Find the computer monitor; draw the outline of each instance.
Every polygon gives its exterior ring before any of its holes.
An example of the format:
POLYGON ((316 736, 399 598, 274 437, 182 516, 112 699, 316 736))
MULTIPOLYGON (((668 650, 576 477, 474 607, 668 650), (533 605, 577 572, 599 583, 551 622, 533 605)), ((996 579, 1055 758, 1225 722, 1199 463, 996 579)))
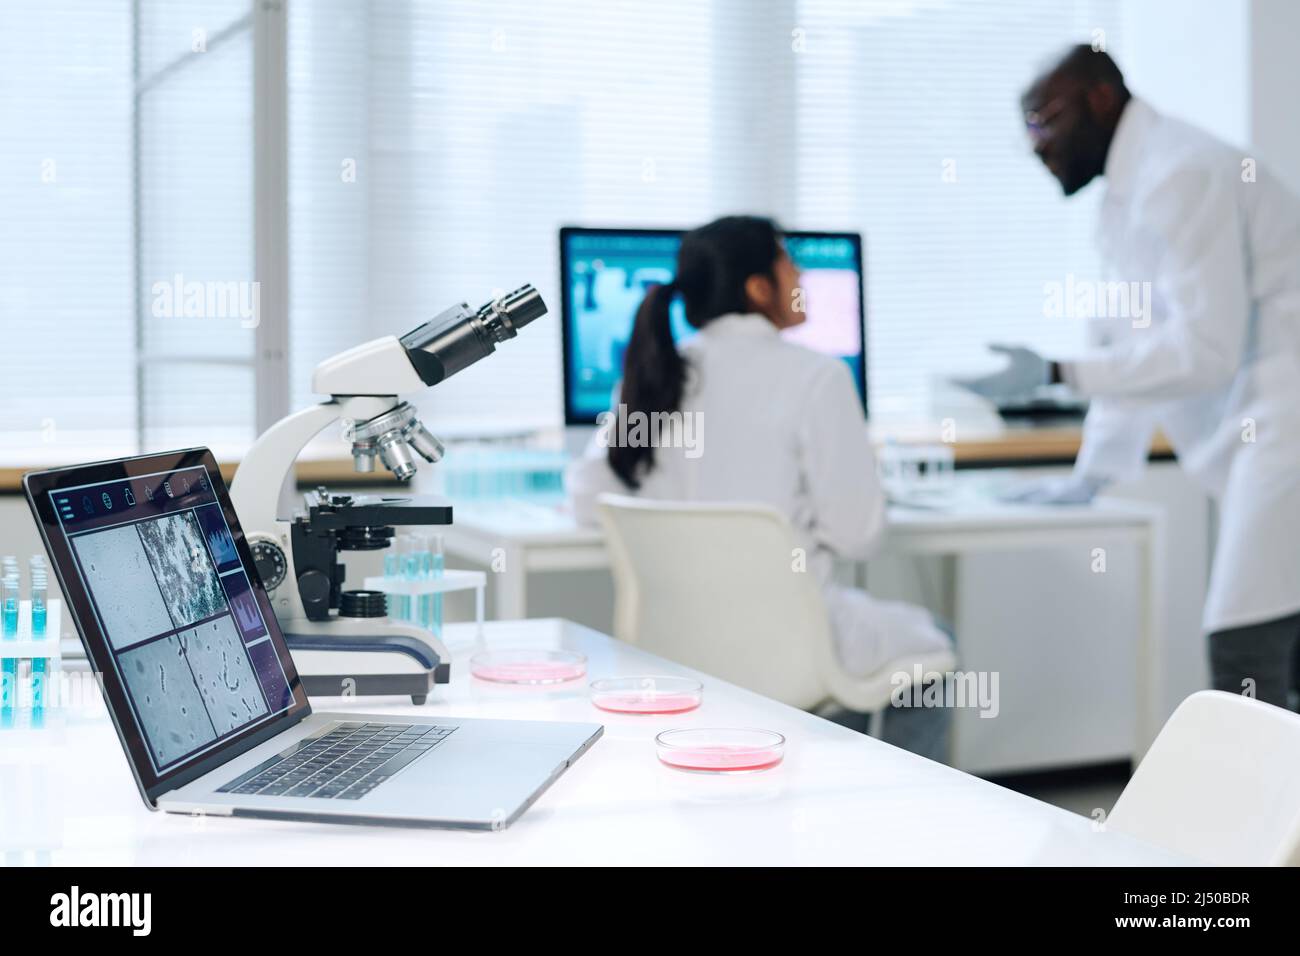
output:
MULTIPOLYGON (((566 425, 596 424, 598 415, 610 409, 613 390, 622 375, 625 352, 636 312, 649 286, 672 281, 683 230, 564 227, 560 231, 564 399, 566 425)), ((786 249, 802 272, 801 284, 806 293, 807 322, 781 333, 789 340, 842 359, 850 368, 866 413, 865 339, 862 238, 858 233, 785 232, 786 249)), ((680 343, 696 332, 686 321, 680 298, 670 308, 673 336, 680 343)))

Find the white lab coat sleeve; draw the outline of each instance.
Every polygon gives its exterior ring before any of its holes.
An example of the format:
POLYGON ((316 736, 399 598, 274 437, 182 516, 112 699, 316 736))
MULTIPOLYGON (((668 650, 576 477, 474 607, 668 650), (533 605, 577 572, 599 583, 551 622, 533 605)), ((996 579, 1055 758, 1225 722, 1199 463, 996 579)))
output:
POLYGON ((565 491, 574 516, 578 523, 591 526, 599 525, 600 519, 597 503, 599 496, 607 493, 628 495, 633 493, 621 481, 609 466, 607 444, 604 438, 604 425, 597 428, 580 458, 574 459, 566 468, 564 477, 565 491))
MULTIPOLYGON (((1164 317, 1145 328, 1136 327, 1126 343, 1062 364, 1063 378, 1086 395, 1146 398, 1176 398, 1225 387, 1237 372, 1244 347, 1250 310, 1244 230, 1233 177, 1221 170, 1189 166, 1171 175, 1139 204, 1134 217, 1145 243, 1154 243, 1152 275, 1123 275, 1125 282, 1150 282, 1164 317)), ((1115 266, 1122 276, 1126 265, 1118 261, 1115 266)))
POLYGON ((1096 398, 1090 403, 1083 427, 1082 442, 1074 467, 1075 476, 1097 480, 1103 484, 1137 479, 1145 469, 1155 425, 1148 403, 1118 398, 1096 398))
POLYGON ((800 433, 801 465, 813 511, 812 538, 816 543, 845 558, 862 559, 868 557, 880 539, 885 520, 885 497, 879 482, 874 455, 851 374, 843 363, 833 362, 821 369, 808 390, 800 433))

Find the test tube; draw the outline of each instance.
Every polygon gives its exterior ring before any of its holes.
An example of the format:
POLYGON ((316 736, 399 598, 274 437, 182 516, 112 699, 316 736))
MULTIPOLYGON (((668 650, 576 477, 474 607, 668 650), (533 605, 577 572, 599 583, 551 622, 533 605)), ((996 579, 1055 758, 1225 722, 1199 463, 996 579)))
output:
POLYGON ((21 582, 17 571, 5 573, 3 585, 3 603, 0 609, 4 638, 12 640, 17 638, 20 601, 21 582))
MULTIPOLYGON (((383 561, 384 577, 395 583, 400 578, 400 560, 398 548, 395 544, 385 550, 383 561)), ((387 612, 389 616, 395 618, 399 616, 398 597, 390 593, 386 600, 387 612)))
MULTIPOLYGON (((17 632, 20 585, 18 574, 14 572, 4 573, 3 586, 0 598, 0 620, 1 640, 8 642, 16 640, 17 632)), ((18 693, 18 658, 4 655, 0 669, 0 726, 12 726, 18 693)), ((0 656, 7 652, 0 647, 0 656)))
MULTIPOLYGON (((407 533, 400 536, 399 552, 400 568, 400 575, 403 580, 408 582, 418 580, 420 571, 419 544, 416 535, 407 533)), ((410 622, 415 622, 415 605, 410 595, 401 595, 399 602, 401 619, 410 622)))
MULTIPOLYGON (((422 533, 413 533, 412 570, 412 580, 423 581, 429 577, 431 569, 431 558, 427 536, 422 533)), ((418 624, 422 627, 427 627, 430 610, 429 594, 419 594, 415 599, 412 611, 412 622, 418 624)))
POLYGON ((31 582, 31 632, 33 641, 41 641, 45 639, 47 624, 48 602, 48 586, 46 574, 42 571, 32 571, 31 582))
POLYGON ((5 658, 0 669, 0 727, 13 727, 16 701, 17 697, 17 658, 5 658))
MULTIPOLYGON (((398 583, 401 579, 401 535, 396 535, 384 557, 384 570, 385 576, 398 583)), ((396 620, 401 620, 401 595, 389 592, 386 599, 387 612, 390 617, 396 620)))
MULTIPOLYGON (((445 569, 445 559, 442 534, 435 534, 430 548, 431 570, 431 577, 435 579, 443 579, 445 569)), ((429 623, 425 625, 431 629, 435 636, 441 637, 443 626, 443 593, 436 593, 428 596, 431 600, 431 611, 429 623)))
MULTIPOLYGON (((33 567, 31 579, 31 635, 33 641, 45 641, 47 626, 47 579, 44 571, 33 567)), ((48 658, 37 656, 31 659, 31 718, 33 726, 39 726, 43 723, 48 669, 48 658)))
POLYGON ((5 579, 12 577, 20 579, 20 572, 18 562, 16 557, 12 555, 5 555, 0 561, 0 575, 5 579))

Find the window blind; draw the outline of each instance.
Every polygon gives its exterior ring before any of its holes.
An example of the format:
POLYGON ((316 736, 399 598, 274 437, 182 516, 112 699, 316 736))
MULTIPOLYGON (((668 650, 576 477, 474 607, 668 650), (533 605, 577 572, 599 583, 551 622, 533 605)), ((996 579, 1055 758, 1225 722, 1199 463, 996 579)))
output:
MULTIPOLYGON (((420 400, 432 426, 447 434, 524 431, 561 422, 556 233, 561 224, 683 226, 741 210, 775 215, 791 229, 854 229, 866 235, 869 367, 872 414, 885 419, 924 415, 934 378, 993 366, 982 346, 999 339, 1066 351, 1082 340, 1078 323, 1044 316, 1044 284, 1095 272, 1091 235, 1098 188, 1067 202, 1027 150, 1016 98, 1046 54, 1101 31, 1124 62, 1118 0, 715 0, 497 1, 288 2, 290 395, 293 408, 313 400, 309 377, 318 360, 377 335, 402 333, 457 300, 474 304, 525 281, 537 284, 553 311, 491 357, 420 400)), ((7 461, 50 461, 200 441, 237 453, 254 436, 255 335, 238 316, 154 315, 154 286, 176 280, 223 283, 253 280, 252 25, 250 0, 57 0, 5 6, 0 34, 0 119, 8 133, 0 159, 0 315, 3 319, 0 389, 8 419, 0 444, 7 461)))
POLYGON ((751 148, 730 101, 748 96, 748 52, 728 41, 727 18, 743 24, 751 12, 735 4, 634 0, 613 4, 582 0, 418 3, 400 1, 357 6, 343 1, 293 5, 290 22, 291 281, 294 394, 305 401, 312 367, 320 358, 375 334, 400 334, 456 301, 479 305, 492 294, 530 281, 541 290, 552 311, 485 361, 435 389, 424 401, 435 429, 495 431, 557 425, 561 419, 557 229, 566 223, 677 225, 700 222, 737 203, 732 186, 764 162, 751 148), (720 121, 735 139, 714 135, 720 121))
POLYGON ((240 452, 253 435, 251 333, 241 315, 186 312, 185 289, 252 282, 250 0, 106 0, 53 0, 38 4, 8 4, 0 14, 0 123, 6 131, 0 162, 0 396, 6 416, 0 449, 7 464, 45 464, 205 442, 222 454, 240 452), (180 289, 175 301, 161 302, 159 289, 180 289))
MULTIPOLYGON (((1022 341, 1049 349, 1072 348, 1081 338, 1077 325, 1043 318, 1043 283, 1092 271, 1092 195, 1065 204, 1029 152, 1018 112, 1018 93, 1045 55, 1100 28, 1116 41, 1115 3, 1105 0, 1046 5, 1025 0, 879 2, 840 0, 673 2, 394 2, 361 7, 340 1, 293 5, 290 24, 292 300, 295 396, 305 401, 311 369, 320 358, 371 335, 401 332, 450 303, 531 280, 557 311, 555 234, 560 224, 691 225, 734 210, 774 214, 792 228, 858 230, 868 239, 868 338, 873 413, 883 418, 925 415, 933 377, 992 366, 982 347, 989 341, 1022 341)), ((427 400, 435 421, 484 430, 553 426, 561 420, 557 315, 551 315, 485 362, 438 388, 427 400)))
POLYGON ((800 223, 860 230, 867 241, 868 373, 873 417, 889 420, 928 415, 934 380, 956 372, 972 373, 997 367, 983 347, 989 342, 1009 342, 1068 352, 1083 344, 1081 324, 1044 315, 1044 284, 1097 274, 1092 235, 1099 185, 1067 202, 1028 147, 1019 107, 1019 94, 1048 58, 1070 43, 1090 42, 1099 28, 1108 44, 1118 43, 1117 3, 1097 0, 1045 4, 1031 0, 952 0, 948 2, 858 2, 854 0, 799 0, 795 18, 806 45, 797 59, 798 215, 800 223))
POLYGON ((0 453, 6 463, 20 466, 99 454, 107 456, 134 450, 135 395, 131 217, 131 23, 128 3, 55 2, 7 4, 0 13, 0 201, 0 403, 6 421, 0 432, 0 453))

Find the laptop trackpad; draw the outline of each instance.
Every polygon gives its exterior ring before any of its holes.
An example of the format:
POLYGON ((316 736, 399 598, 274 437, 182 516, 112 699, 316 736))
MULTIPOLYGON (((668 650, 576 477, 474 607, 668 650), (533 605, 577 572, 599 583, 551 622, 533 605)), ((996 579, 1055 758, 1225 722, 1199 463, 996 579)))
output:
POLYGON ((458 741, 455 734, 445 743, 409 766, 356 804, 358 812, 401 809, 453 821, 482 824, 503 823, 564 769, 573 749, 552 745, 495 740, 490 736, 465 735, 458 741))

